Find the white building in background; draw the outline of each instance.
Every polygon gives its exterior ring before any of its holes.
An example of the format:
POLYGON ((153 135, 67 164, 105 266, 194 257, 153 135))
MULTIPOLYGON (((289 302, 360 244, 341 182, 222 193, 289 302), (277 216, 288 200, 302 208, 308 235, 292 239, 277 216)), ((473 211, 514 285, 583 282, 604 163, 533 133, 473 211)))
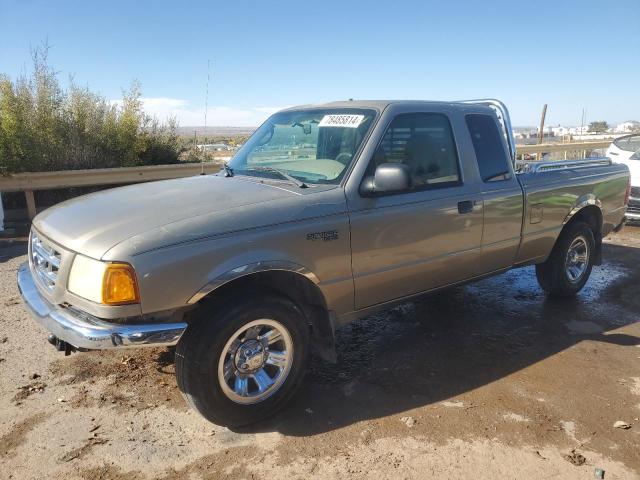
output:
POLYGON ((197 147, 199 150, 207 152, 222 151, 228 151, 232 149, 233 148, 225 143, 214 143, 212 144, 198 144, 197 147))
POLYGON ((640 130, 640 122, 636 121, 626 121, 615 126, 614 131, 616 133, 627 133, 632 132, 638 130, 640 130))
POLYGON ((552 130, 553 135, 559 137, 571 135, 582 135, 588 133, 588 126, 574 127, 570 127, 559 126, 555 127, 552 127, 551 132, 552 130))
POLYGON ((525 132, 512 130, 512 135, 513 133, 514 138, 519 139, 523 139, 528 137, 528 134, 526 133, 525 132))
MULTIPOLYGON (((559 138, 571 136, 593 135, 593 133, 589 133, 589 125, 579 126, 566 126, 559 125, 555 126, 544 126, 544 136, 547 137, 560 137, 559 138)), ((513 130, 514 137, 518 139, 524 139, 537 138, 539 133, 539 127, 528 129, 521 128, 517 130, 513 130)), ((640 122, 627 122, 625 123, 637 124, 636 128, 640 127, 640 122)))
MULTIPOLYGON (((554 135, 553 134, 553 127, 548 126, 544 126, 546 127, 543 127, 543 135, 548 136, 554 135)), ((539 134, 540 130, 539 126, 536 130, 536 133, 539 134)))

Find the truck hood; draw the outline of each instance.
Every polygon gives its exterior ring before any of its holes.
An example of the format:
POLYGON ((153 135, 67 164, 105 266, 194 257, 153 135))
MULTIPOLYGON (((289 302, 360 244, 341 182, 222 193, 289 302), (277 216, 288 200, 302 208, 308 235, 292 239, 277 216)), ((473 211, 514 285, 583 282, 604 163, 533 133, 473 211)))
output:
POLYGON ((141 233, 195 217, 212 214, 254 204, 259 204, 298 195, 284 188, 244 178, 228 178, 208 175, 140 184, 107 190, 76 198, 59 204, 39 214, 34 220, 33 225, 40 233, 69 250, 99 259, 111 248, 121 242, 141 233))

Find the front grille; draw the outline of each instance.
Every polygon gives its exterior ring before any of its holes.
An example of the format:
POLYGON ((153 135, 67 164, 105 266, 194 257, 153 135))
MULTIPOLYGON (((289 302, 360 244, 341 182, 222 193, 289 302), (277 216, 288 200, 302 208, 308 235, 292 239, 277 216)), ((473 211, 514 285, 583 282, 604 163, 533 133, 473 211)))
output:
POLYGON ((60 252, 56 251, 54 247, 32 230, 30 248, 31 252, 30 256, 30 260, 33 270, 36 275, 38 280, 43 286, 49 290, 53 290, 55 287, 61 263, 61 256, 60 252))
POLYGON ((636 198, 640 198, 640 187, 631 187, 630 194, 630 196, 636 198))

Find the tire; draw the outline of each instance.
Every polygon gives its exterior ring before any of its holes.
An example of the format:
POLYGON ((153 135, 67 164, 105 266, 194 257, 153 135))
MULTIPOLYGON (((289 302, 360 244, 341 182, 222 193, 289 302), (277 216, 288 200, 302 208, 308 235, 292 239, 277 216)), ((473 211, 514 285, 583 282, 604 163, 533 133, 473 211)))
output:
POLYGON ((271 293, 248 294, 235 301, 229 301, 222 305, 203 304, 196 312, 194 320, 188 327, 177 345, 176 354, 176 375, 178 386, 192 407, 208 420, 219 425, 237 427, 248 425, 270 417, 286 405, 301 384, 304 376, 309 351, 309 329, 304 316, 298 307, 287 298, 271 293), (261 392, 260 385, 268 387, 261 392))
POLYGON ((555 296, 571 296, 577 294, 585 285, 592 271, 595 248, 595 242, 593 232, 587 223, 577 222, 567 226, 561 233, 547 261, 541 264, 536 265, 536 274, 539 285, 549 294, 555 296), (584 259, 583 263, 578 259, 584 259))

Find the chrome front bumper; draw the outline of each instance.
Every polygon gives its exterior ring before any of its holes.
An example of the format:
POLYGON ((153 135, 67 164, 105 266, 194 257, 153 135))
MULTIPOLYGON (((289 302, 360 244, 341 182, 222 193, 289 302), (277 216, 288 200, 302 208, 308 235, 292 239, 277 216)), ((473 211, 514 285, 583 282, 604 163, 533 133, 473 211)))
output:
POLYGON ((186 323, 121 324, 109 323, 92 316, 62 306, 50 304, 39 292, 34 282, 29 266, 26 262, 18 269, 18 286, 23 299, 36 321, 42 325, 52 334, 77 348, 90 349, 103 349, 119 347, 157 346, 170 346, 176 344, 187 327, 186 323))

